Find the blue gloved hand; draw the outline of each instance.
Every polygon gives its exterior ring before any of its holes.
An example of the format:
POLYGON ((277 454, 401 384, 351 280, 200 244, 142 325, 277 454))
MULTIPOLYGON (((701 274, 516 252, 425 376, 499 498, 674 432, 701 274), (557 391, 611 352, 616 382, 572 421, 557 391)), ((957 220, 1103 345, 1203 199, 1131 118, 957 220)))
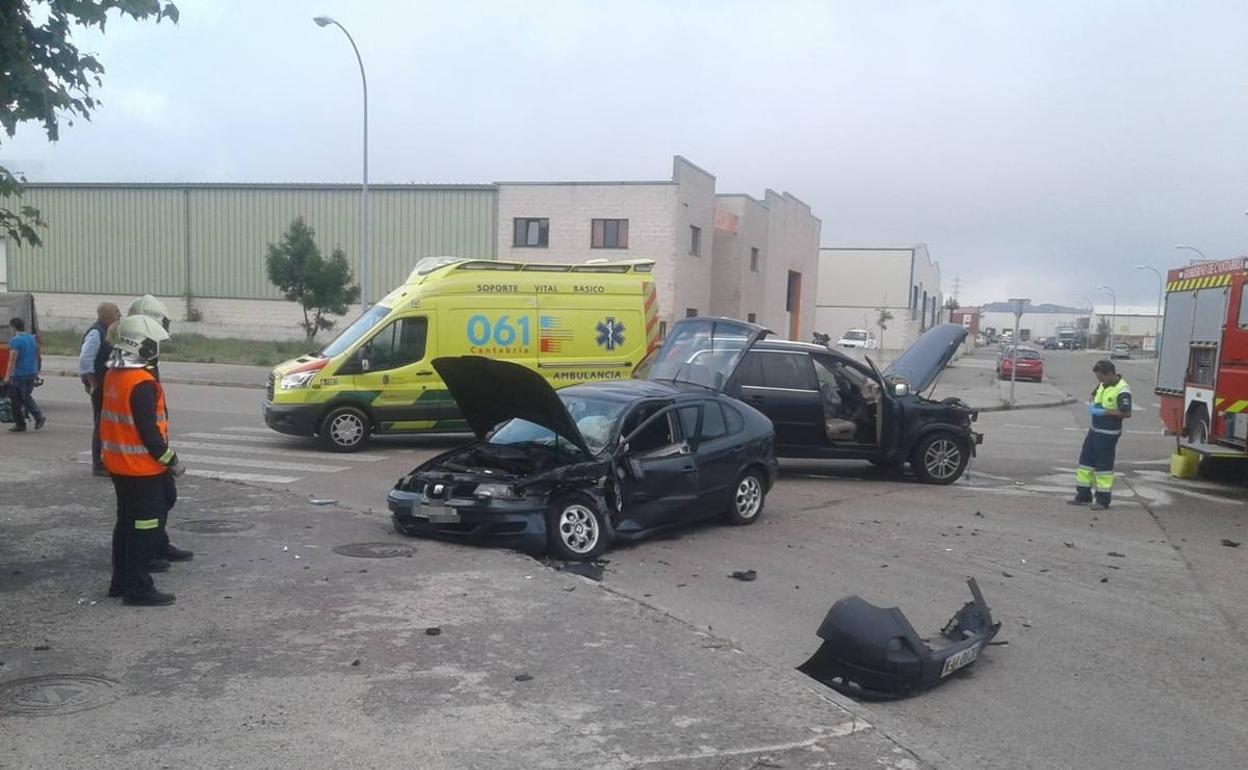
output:
POLYGON ((1106 412, 1104 408, 1094 404, 1088 404, 1088 414, 1093 417, 1100 416, 1104 416, 1106 412))

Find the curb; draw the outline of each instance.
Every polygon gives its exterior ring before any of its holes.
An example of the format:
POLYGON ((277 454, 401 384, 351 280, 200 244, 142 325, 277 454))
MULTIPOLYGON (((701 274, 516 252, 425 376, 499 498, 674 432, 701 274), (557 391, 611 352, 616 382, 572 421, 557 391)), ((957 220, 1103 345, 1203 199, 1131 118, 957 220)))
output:
POLYGON ((1004 403, 998 406, 980 408, 979 412, 1000 412, 1052 408, 1070 405, 1075 403, 1079 400, 1071 397, 1057 401, 1045 402, 1034 404, 1023 404, 1012 407, 1004 403))
MULTIPOLYGON (((176 377, 162 377, 161 382, 167 384, 174 384, 219 387, 227 387, 253 389, 263 389, 265 385, 189 378, 182 378, 176 377)), ((39 373, 43 376, 57 376, 78 379, 79 375, 76 371, 59 370, 55 371, 46 370, 39 373)))

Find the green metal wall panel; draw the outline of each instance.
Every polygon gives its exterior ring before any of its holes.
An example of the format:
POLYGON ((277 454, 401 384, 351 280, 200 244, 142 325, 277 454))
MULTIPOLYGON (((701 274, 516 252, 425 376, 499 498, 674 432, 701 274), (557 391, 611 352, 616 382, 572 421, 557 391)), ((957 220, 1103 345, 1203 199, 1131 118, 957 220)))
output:
POLYGON ((40 209, 48 227, 40 234, 45 244, 37 249, 8 243, 10 290, 61 292, 130 294, 181 294, 185 281, 183 196, 178 189, 153 187, 145 188, 49 187, 29 186, 20 201, 40 209))
MULTIPOLYGON (((49 225, 43 249, 10 249, 10 289, 55 292, 182 295, 189 290, 194 296, 232 298, 280 298, 265 276, 264 260, 268 244, 277 242, 294 218, 301 215, 316 232, 316 240, 325 256, 342 247, 359 278, 359 186, 203 185, 175 186, 118 185, 92 186, 30 185, 23 200, 42 209, 49 225)), ((382 186, 370 189, 371 297, 376 300, 405 277, 421 257, 444 255, 494 259, 496 250, 496 189, 490 186, 450 187, 382 186)))

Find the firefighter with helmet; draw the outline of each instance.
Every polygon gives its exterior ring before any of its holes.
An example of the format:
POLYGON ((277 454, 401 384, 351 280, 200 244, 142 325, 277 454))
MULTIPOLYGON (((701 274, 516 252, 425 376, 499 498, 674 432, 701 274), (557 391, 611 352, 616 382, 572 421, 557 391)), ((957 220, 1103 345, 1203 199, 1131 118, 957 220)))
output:
MULTIPOLYGON (((168 569, 170 562, 193 559, 193 552, 173 546, 168 538, 167 525, 168 512, 176 502, 176 489, 170 485, 171 498, 167 501, 167 510, 160 520, 160 545, 151 565, 151 571, 164 571, 168 569)), ((132 301, 128 309, 128 317, 145 316, 157 321, 165 332, 170 332, 171 322, 165 304, 153 295, 146 294, 132 301)), ((152 362, 148 368, 159 383, 160 377, 158 362, 152 362)))
POLYGON ((161 324, 144 314, 125 318, 116 325, 116 343, 104 377, 100 430, 103 462, 114 484, 117 501, 117 514, 113 537, 113 573, 108 595, 122 597, 125 604, 133 606, 156 606, 174 603, 174 595, 158 591, 149 573, 151 562, 158 557, 162 543, 161 522, 168 510, 168 501, 177 496, 174 478, 184 471, 169 444, 164 392, 149 368, 158 359, 160 343, 170 337, 161 324))

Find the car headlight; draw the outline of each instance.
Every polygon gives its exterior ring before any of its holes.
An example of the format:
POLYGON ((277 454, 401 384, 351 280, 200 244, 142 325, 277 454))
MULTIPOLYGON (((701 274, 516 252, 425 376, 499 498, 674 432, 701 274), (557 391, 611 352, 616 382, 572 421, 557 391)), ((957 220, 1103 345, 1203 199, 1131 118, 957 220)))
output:
POLYGON ((283 390, 299 389, 307 387, 311 380, 315 377, 319 370, 308 371, 295 373, 284 376, 281 380, 280 387, 283 390))
POLYGON ((475 497, 482 499, 518 500, 522 498, 513 487, 505 484, 491 483, 484 483, 477 486, 475 493, 475 497))

